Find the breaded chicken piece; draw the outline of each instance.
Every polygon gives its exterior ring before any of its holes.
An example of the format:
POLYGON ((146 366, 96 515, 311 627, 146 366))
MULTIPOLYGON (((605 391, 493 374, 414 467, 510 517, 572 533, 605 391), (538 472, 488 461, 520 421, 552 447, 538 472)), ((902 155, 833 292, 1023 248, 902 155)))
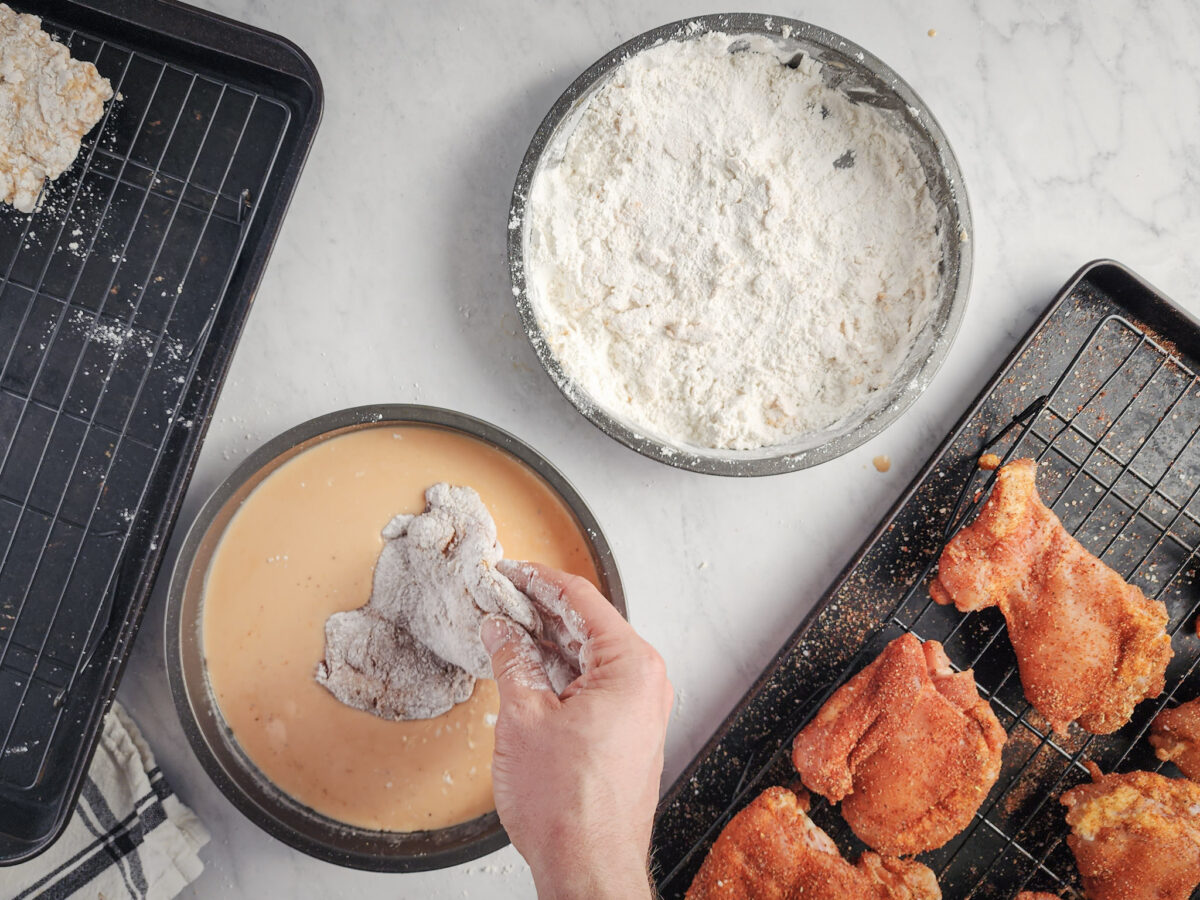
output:
POLYGON ((992 494, 974 523, 960 531, 944 549, 930 594, 939 604, 953 603, 962 612, 998 605, 1006 620, 1026 698, 1059 734, 1073 721, 1092 734, 1109 734, 1127 723, 1137 702, 1159 695, 1164 688, 1164 671, 1172 655, 1165 604, 1149 599, 1089 552, 1066 532, 1058 518, 1041 502, 1035 486, 1036 463, 1023 458, 1000 468, 992 494))
POLYGON ((1038 892, 1022 891, 1016 896, 1015 900, 1062 900, 1058 895, 1046 892, 1038 892))
POLYGON ((1066 840, 1074 854, 1088 900, 1186 900, 1200 883, 1200 785, 1143 771, 1104 775, 1094 763, 1087 763, 1094 782, 1075 787, 1062 795, 1061 801, 1068 809, 1066 819, 1073 832, 1066 840))
POLYGON ((41 29, 41 20, 34 15, 19 14, 0 2, 0 200, 26 213, 33 211, 45 179, 55 179, 70 167, 80 150, 81 139, 102 118, 105 102, 114 95, 109 81, 100 75, 93 63, 73 60, 68 49, 41 29))
POLYGON ((1200 699, 1195 699, 1172 709, 1163 709, 1152 722, 1149 739, 1159 760, 1173 762, 1185 776, 1193 780, 1200 780, 1200 699))
POLYGON ((807 788, 841 804, 842 815, 860 839, 877 851, 891 855, 918 853, 941 846, 968 824, 998 777, 1006 735, 988 703, 978 696, 971 671, 954 673, 939 643, 932 641, 924 643, 907 633, 891 642, 872 663, 837 690, 816 716, 794 740, 793 762, 807 788))
POLYGON ((732 818, 718 837, 687 892, 686 900, 905 900, 940 900, 941 894, 933 872, 917 862, 882 858, 871 852, 864 853, 855 867, 844 859, 831 839, 807 817, 808 797, 802 793, 799 797, 782 787, 770 787, 732 818))

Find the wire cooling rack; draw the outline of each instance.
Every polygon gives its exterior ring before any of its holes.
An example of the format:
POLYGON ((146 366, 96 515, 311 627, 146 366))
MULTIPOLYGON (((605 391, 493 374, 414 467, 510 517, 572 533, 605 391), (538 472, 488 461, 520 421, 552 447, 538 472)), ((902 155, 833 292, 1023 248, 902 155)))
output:
POLYGON ((41 212, 34 216, 4 215, 0 222, 0 258, 5 266, 0 291, 0 711, 0 780, 29 787, 39 774, 64 700, 86 660, 117 580, 117 568, 153 475, 168 447, 164 438, 179 414, 181 401, 247 233, 255 197, 277 152, 289 111, 271 100, 70 30, 59 33, 75 57, 96 62, 120 96, 82 149, 83 164, 50 186, 41 212))
MULTIPOLYGON (((790 764, 791 740, 836 689, 903 631, 941 642, 957 670, 973 669, 979 691, 990 703, 1009 735, 1000 777, 968 828, 944 847, 919 857, 937 873, 944 897, 1009 898, 1025 888, 1074 895, 1080 887, 1058 798, 1064 790, 1090 779, 1083 761, 1094 761, 1105 771, 1174 768, 1157 760, 1144 736, 1159 709, 1200 694, 1192 677, 1200 660, 1200 641, 1190 631, 1200 606, 1196 572, 1200 531, 1200 379, 1172 345, 1116 310, 1097 312, 1093 304, 1078 315, 1087 329, 1044 393, 1030 394, 1037 380, 1021 374, 1021 363, 1044 372, 1053 339, 1033 342, 987 396, 1007 391, 1009 407, 1033 397, 1004 427, 986 427, 967 417, 949 448, 972 446, 957 467, 927 469, 892 523, 872 541, 827 597, 818 615, 854 620, 853 599, 872 591, 871 577, 898 587, 896 600, 866 612, 866 619, 819 636, 803 628, 664 801, 656 831, 661 890, 666 897, 681 896, 717 834, 732 815, 769 784, 799 784, 790 764), (1073 726, 1066 737, 1057 736, 1024 698, 1003 618, 996 609, 966 614, 933 603, 928 592, 941 546, 976 515, 996 476, 971 464, 982 452, 994 452, 1006 461, 1027 456, 1038 460, 1038 493, 1082 544, 1147 594, 1166 603, 1174 653, 1163 695, 1138 706, 1129 725, 1112 735, 1093 737, 1073 726), (814 679, 795 679, 796 658, 828 657, 834 640, 847 651, 814 679), (712 779, 704 769, 712 764, 737 766, 731 791, 728 780, 707 798, 712 779), (921 508, 909 523, 903 513, 914 501, 921 508), (783 711, 773 718, 762 715, 767 704, 783 711), (952 469, 966 473, 951 491, 952 469), (919 527, 934 537, 916 538, 919 527)), ((819 801, 812 815, 846 851, 863 848, 831 806, 819 801)), ((1088 306, 1088 284, 1082 283, 1079 301, 1088 306)))
MULTIPOLYGON (((286 89, 254 88, 254 76, 222 77, 220 56, 168 34, 143 34, 136 22, 108 22, 84 3, 34 4, 45 29, 110 79, 115 95, 69 171, 47 187, 33 216, 0 208, 0 807, 0 833, 12 834, 18 855, 23 841, 44 838, 53 821, 22 831, 38 817, 62 818, 61 799, 87 758, 106 695, 133 633, 154 567, 188 475, 206 420, 291 186, 281 175, 281 149, 298 174, 296 129, 286 89)), ((238 30, 169 3, 123 0, 111 7, 183 28, 238 30)))

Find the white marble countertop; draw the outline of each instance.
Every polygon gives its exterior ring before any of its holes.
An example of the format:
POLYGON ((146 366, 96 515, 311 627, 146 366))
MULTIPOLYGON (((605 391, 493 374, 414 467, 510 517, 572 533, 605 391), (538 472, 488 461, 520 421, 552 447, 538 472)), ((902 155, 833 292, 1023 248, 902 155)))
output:
MULTIPOLYGON (((1200 40, 1200 8, 1186 0, 1114 0, 1082 10, 1078 4, 1000 0, 812 0, 760 8, 830 28, 876 53, 912 85, 939 119, 961 163, 974 213, 974 285, 961 332, 939 376, 906 416, 872 442, 817 469, 759 480, 723 479, 674 471, 623 448, 587 423, 560 395, 536 361, 512 308, 504 248, 507 203, 519 161, 542 114, 581 70, 612 47, 649 27, 718 8, 684 2, 399 2, 395 0, 202 0, 204 5, 296 40, 314 59, 326 86, 325 116, 223 393, 176 533, 175 546, 205 496, 259 443, 293 424, 333 409, 373 402, 427 402, 479 415, 525 439, 562 469, 591 505, 613 545, 625 582, 632 621, 666 658, 679 697, 668 740, 664 788, 677 775, 800 620, 1057 289, 1084 261, 1115 256, 1200 315, 1200 74, 1193 53, 1200 40), (869 462, 877 453, 891 456, 893 468, 882 475, 869 462)), ((119 695, 141 725, 176 791, 213 831, 204 873, 185 897, 532 898, 528 869, 511 848, 460 868, 418 875, 381 875, 344 870, 306 857, 269 837, 240 815, 209 781, 186 744, 166 684, 161 645, 167 561, 119 695)))

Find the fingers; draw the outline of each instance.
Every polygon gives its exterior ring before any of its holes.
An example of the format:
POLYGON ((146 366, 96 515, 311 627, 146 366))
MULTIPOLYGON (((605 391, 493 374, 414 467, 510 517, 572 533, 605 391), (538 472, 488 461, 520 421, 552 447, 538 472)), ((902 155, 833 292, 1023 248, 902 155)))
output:
MULTIPOLYGON (((598 666, 611 666, 610 672, 619 672, 621 681, 639 685, 641 690, 657 693, 663 717, 668 717, 673 701, 673 690, 667 677, 665 663, 656 650, 639 636, 633 628, 595 587, 585 579, 535 563, 501 560, 496 569, 544 611, 552 623, 557 619, 574 640, 570 649, 578 651, 581 672, 586 673, 598 666)), ((565 701, 583 690, 583 681, 573 681, 559 696, 565 701)), ((550 639, 563 646, 556 623, 548 629, 550 639)))
POLYGON ((488 616, 481 625, 480 636, 492 660, 493 674, 498 687, 502 708, 511 703, 543 697, 555 697, 548 675, 542 663, 540 651, 534 638, 522 628, 509 620, 499 616, 488 616))
POLYGON ((578 646, 573 653, 565 650, 555 643, 543 640, 539 644, 541 659, 551 685, 556 694, 560 694, 580 676, 578 646))
POLYGON ((497 565, 497 570, 512 582, 514 586, 550 614, 559 618, 575 639, 581 641, 608 634, 632 631, 631 627, 611 603, 586 579, 535 563, 501 560, 497 565))

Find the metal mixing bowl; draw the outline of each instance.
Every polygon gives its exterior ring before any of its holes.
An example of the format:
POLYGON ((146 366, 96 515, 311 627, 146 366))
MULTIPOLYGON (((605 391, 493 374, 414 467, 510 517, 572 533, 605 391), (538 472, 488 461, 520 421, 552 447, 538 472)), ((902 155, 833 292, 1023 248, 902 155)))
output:
POLYGON ((971 274, 971 216, 959 166, 938 123, 915 92, 883 62, 851 42, 819 27, 782 17, 757 14, 717 14, 680 21, 643 33, 605 55, 578 77, 553 105, 534 135, 520 167, 511 202, 508 231, 508 253, 514 295, 524 327, 540 361, 562 393, 594 424, 611 437, 644 455, 677 467, 703 473, 738 476, 761 476, 809 467, 846 453, 882 431, 915 401, 941 365, 960 323, 966 304, 971 274), (854 101, 879 107, 908 138, 924 170, 938 217, 938 231, 943 251, 936 311, 930 324, 920 335, 890 386, 875 393, 858 415, 831 428, 804 436, 791 443, 743 451, 720 450, 663 441, 603 408, 566 374, 543 335, 526 283, 525 260, 529 227, 526 205, 532 183, 541 168, 554 163, 577 112, 620 65, 631 56, 666 40, 684 40, 706 33, 767 35, 788 58, 801 53, 819 60, 826 83, 854 101))
POLYGON ((230 801, 251 820, 278 839, 307 854, 339 865, 379 871, 420 871, 456 865, 476 859, 509 843, 495 811, 456 826, 435 830, 403 833, 363 829, 330 819, 297 802, 264 777, 237 744, 211 692, 206 674, 202 632, 204 585, 211 560, 227 526, 250 492, 278 467, 310 447, 332 437, 365 428, 416 425, 441 428, 479 439, 517 459, 539 476, 567 505, 587 539, 603 592, 624 616, 626 610, 621 582, 612 553, 596 521, 579 494, 545 458, 513 436, 481 420, 449 410, 413 405, 381 405, 342 410, 308 421, 272 439, 247 458, 205 503, 186 537, 170 582, 165 629, 167 670, 173 698, 187 738, 205 770, 230 801))

